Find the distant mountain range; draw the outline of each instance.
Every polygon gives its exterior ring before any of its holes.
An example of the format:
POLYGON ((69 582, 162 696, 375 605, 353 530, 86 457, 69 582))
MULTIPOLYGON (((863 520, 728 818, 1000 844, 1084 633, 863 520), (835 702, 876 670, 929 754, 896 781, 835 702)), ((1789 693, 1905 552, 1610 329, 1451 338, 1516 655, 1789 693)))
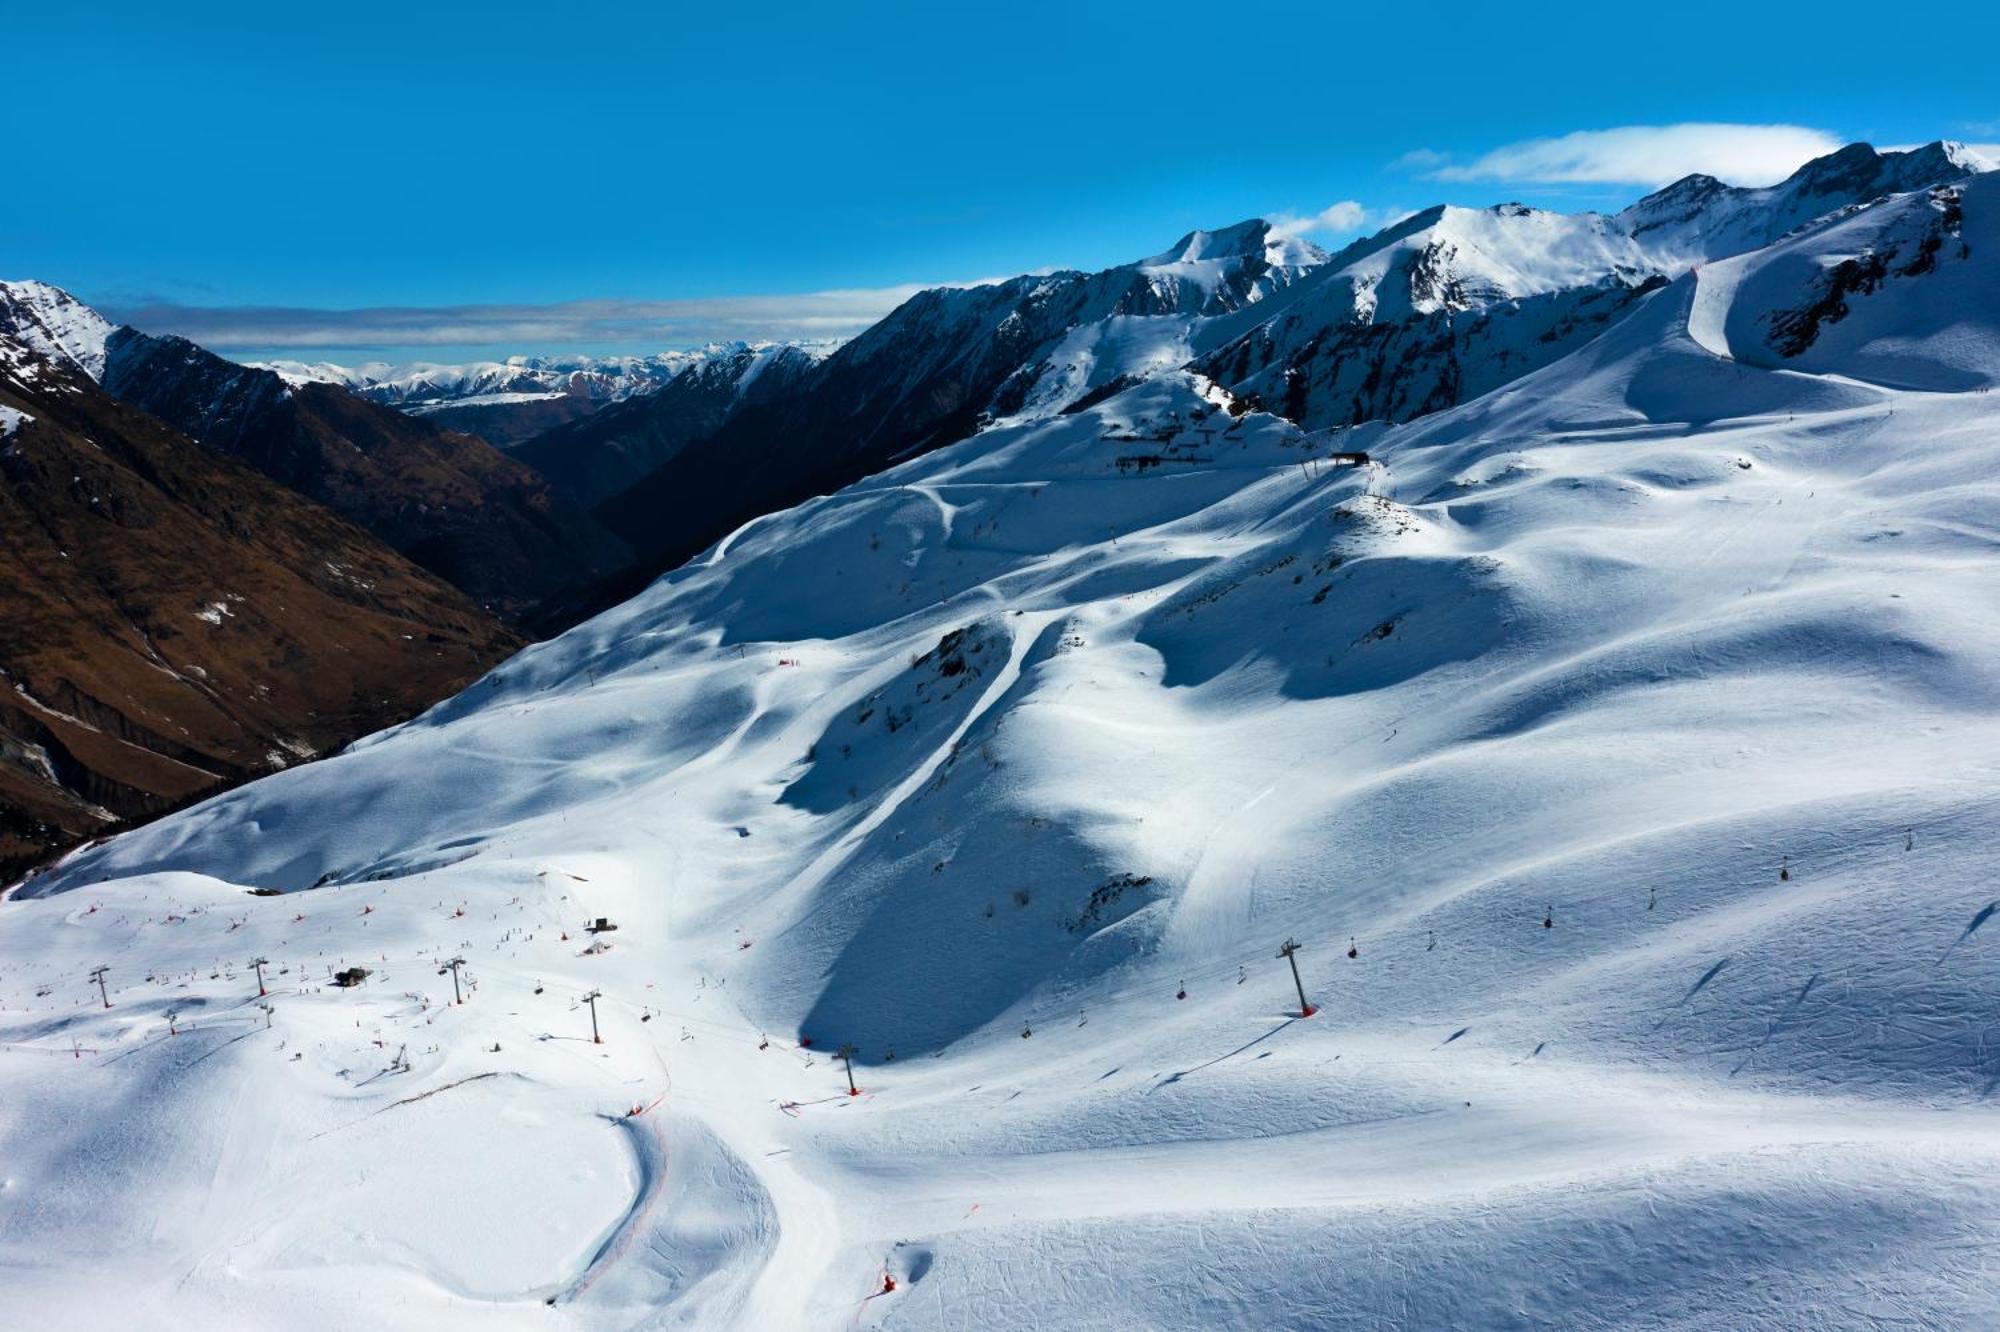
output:
MULTIPOLYGON (((734 342, 645 356, 579 357, 511 357, 506 360, 453 364, 371 362, 357 367, 290 361, 253 362, 254 367, 271 370, 291 384, 326 383, 349 389, 367 399, 479 435, 502 448, 591 413, 602 406, 659 389, 687 369, 715 359, 733 357, 771 345, 734 342)), ((829 351, 832 343, 798 345, 829 351)))

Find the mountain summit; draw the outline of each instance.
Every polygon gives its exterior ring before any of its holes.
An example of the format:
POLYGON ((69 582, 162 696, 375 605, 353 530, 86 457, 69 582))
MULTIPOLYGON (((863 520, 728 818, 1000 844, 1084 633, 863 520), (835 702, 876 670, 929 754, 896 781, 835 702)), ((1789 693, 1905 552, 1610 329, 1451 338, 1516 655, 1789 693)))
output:
POLYGON ((17 376, 40 374, 35 365, 74 369, 93 380, 100 379, 105 369, 107 340, 116 326, 63 290, 42 281, 0 281, 0 359, 0 364, 17 376))
POLYGON ((1251 219, 1216 231, 1196 230, 1184 236, 1167 250, 1134 265, 1141 268, 1157 268, 1202 262, 1221 263, 1229 261, 1256 260, 1272 267, 1306 268, 1326 262, 1326 252, 1306 239, 1279 234, 1271 223, 1263 219, 1251 219))

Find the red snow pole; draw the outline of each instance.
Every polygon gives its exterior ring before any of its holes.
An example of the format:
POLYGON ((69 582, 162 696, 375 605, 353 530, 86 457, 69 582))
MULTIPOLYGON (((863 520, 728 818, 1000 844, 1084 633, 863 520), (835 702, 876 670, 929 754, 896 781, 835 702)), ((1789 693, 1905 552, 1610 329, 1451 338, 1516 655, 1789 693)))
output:
POLYGON ((1294 939, 1288 938, 1278 951, 1277 956, 1287 960, 1290 964, 1298 994, 1300 1006, 1300 1016, 1307 1019, 1318 1011, 1307 999, 1296 961, 1296 953, 1301 949, 1294 939))

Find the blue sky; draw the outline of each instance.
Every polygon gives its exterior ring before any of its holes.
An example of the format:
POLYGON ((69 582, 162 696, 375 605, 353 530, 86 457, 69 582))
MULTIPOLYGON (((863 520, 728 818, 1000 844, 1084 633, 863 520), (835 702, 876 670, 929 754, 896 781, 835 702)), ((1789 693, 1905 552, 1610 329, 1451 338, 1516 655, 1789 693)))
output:
POLYGON ((1184 230, 1258 215, 1325 216, 1324 240, 1432 202, 1617 206, 1689 164, 1748 177, 1826 141, 2000 140, 2000 81, 1970 74, 2000 34, 1994 7, 1770 6, 1620 6, 1103 4, 434 4, 0 3, 10 134, 0 206, 0 277, 42 277, 161 331, 187 331, 225 350, 353 359, 651 348, 721 336, 847 332, 916 285, 1060 266, 1098 267, 1162 249, 1184 230))

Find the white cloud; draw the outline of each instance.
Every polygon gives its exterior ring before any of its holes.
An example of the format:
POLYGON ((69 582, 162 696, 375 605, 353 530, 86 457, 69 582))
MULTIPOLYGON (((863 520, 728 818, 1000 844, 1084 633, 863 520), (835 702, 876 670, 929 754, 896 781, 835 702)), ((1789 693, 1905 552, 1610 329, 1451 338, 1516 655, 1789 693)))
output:
POLYGON ((1444 166, 1450 162, 1449 155, 1438 151, 1426 148, 1418 148, 1402 154, 1390 164, 1391 169, 1424 172, 1444 166))
POLYGON ((1334 203, 1323 210, 1311 220, 1311 229, 1338 233, 1359 229, 1366 221, 1369 216, 1368 210, 1357 201, 1345 200, 1334 203))
POLYGON ((1380 225, 1380 214, 1353 200, 1341 200, 1309 216, 1280 212, 1268 218, 1274 233, 1283 236, 1299 236, 1309 234, 1339 235, 1360 231, 1367 227, 1380 225))
MULTIPOLYGON (((1573 132, 1559 137, 1528 140, 1502 146, 1463 164, 1437 163, 1424 172, 1430 179, 1456 182, 1569 183, 1662 185, 1696 172, 1741 185, 1764 185, 1778 182, 1808 160, 1837 150, 1844 141, 1828 131, 1792 125, 1686 123, 1661 126, 1633 126, 1573 132)), ((1439 156, 1423 150, 1400 159, 1404 164, 1421 166, 1439 156)))

